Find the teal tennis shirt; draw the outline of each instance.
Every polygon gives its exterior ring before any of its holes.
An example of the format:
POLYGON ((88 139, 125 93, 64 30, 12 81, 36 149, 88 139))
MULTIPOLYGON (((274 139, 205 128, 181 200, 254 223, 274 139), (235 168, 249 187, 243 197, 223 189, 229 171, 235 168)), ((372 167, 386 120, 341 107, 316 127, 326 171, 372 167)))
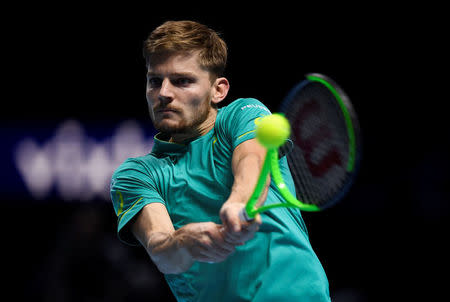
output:
MULTIPOLYGON (((118 219, 118 235, 121 240, 130 244, 139 244, 130 232, 130 222, 146 204, 157 202, 165 205, 176 230, 189 223, 212 221, 220 225, 219 210, 228 197, 234 180, 231 168, 233 150, 242 142, 255 138, 255 120, 271 113, 265 105, 255 99, 246 98, 237 100, 219 110, 214 128, 207 133, 184 145, 171 143, 163 140, 159 134, 155 136, 153 149, 150 154, 140 157, 127 159, 113 174, 111 185, 111 196, 118 219)), ((263 223, 253 239, 242 246, 238 246, 235 253, 222 262, 213 264, 197 262, 187 271, 181 274, 166 274, 165 278, 177 300, 185 302, 256 301, 330 301, 327 277, 310 244, 307 231, 299 210, 295 209, 277 208, 261 214, 263 223)), ((279 159, 282 174, 291 192, 295 192, 293 181, 285 157, 279 159)), ((271 183, 266 204, 284 202, 273 183, 271 183)))

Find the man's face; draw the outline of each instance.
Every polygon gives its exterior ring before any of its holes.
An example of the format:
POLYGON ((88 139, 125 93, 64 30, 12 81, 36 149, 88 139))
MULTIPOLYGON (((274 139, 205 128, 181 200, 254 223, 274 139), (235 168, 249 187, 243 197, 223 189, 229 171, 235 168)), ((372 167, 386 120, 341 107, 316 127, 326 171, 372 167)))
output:
POLYGON ((211 98, 213 91, 213 86, 210 80, 210 73, 200 67, 197 53, 185 54, 174 54, 148 66, 146 95, 151 117, 155 128, 162 132, 171 134, 180 133, 189 133, 196 130, 207 118, 211 108, 211 98))

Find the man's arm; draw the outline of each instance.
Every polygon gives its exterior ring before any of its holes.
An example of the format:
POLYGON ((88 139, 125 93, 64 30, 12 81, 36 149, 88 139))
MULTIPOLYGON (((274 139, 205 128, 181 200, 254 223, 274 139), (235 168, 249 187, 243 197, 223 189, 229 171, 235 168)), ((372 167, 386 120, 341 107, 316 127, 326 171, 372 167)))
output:
MULTIPOLYGON (((234 181, 230 196, 224 204, 220 212, 220 216, 227 230, 231 230, 232 238, 239 238, 243 241, 249 240, 248 236, 253 236, 261 223, 260 215, 257 215, 253 223, 247 223, 239 221, 238 213, 246 204, 253 192, 260 174, 267 150, 257 142, 255 138, 244 142, 237 146, 233 152, 232 163, 232 168, 234 176, 234 181)), ((268 178, 265 190, 259 200, 258 205, 262 204, 267 197, 268 187, 270 183, 270 178, 268 178)))
MULTIPOLYGON (((234 149, 232 160, 232 169, 234 177, 234 181, 231 193, 227 201, 235 201, 245 205, 249 199, 253 192, 260 174, 267 151, 263 146, 258 143, 256 139, 252 139, 242 143, 234 149)), ((259 203, 263 203, 267 194, 267 188, 270 183, 269 178, 266 185, 266 189, 263 193, 259 203)))
POLYGON ((145 206, 138 215, 132 227, 133 234, 144 247, 151 258, 160 271, 165 274, 179 274, 189 269, 195 261, 208 262, 220 262, 226 259, 235 249, 233 244, 226 240, 223 234, 223 227, 212 222, 198 223, 193 223, 186 225, 175 231, 169 215, 164 205, 160 203, 152 203, 145 206))

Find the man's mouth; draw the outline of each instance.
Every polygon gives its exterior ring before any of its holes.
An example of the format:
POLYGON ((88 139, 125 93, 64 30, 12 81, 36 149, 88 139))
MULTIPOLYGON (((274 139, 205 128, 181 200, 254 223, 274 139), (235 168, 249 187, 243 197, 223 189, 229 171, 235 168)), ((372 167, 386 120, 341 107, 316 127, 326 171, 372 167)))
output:
POLYGON ((178 113, 180 111, 170 108, 164 108, 156 110, 157 113, 170 113, 170 112, 174 113, 178 113))

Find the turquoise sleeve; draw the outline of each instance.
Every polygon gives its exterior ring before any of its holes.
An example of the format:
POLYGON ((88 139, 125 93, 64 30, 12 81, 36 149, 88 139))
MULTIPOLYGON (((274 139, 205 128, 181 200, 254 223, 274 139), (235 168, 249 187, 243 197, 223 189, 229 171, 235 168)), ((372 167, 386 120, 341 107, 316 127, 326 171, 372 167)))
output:
POLYGON ((219 127, 228 139, 233 149, 237 147, 239 144, 256 136, 255 131, 256 127, 255 122, 259 118, 271 114, 268 108, 262 103, 256 99, 250 98, 242 98, 244 99, 239 99, 227 106, 222 120, 219 127))
POLYGON ((110 194, 115 212, 118 218, 118 228, 117 228, 119 239, 124 242, 131 245, 138 245, 137 241, 132 234, 129 228, 129 223, 146 204, 157 202, 165 204, 165 202, 158 191, 156 186, 152 178, 138 159, 128 159, 116 170, 112 177, 110 190, 110 194))

